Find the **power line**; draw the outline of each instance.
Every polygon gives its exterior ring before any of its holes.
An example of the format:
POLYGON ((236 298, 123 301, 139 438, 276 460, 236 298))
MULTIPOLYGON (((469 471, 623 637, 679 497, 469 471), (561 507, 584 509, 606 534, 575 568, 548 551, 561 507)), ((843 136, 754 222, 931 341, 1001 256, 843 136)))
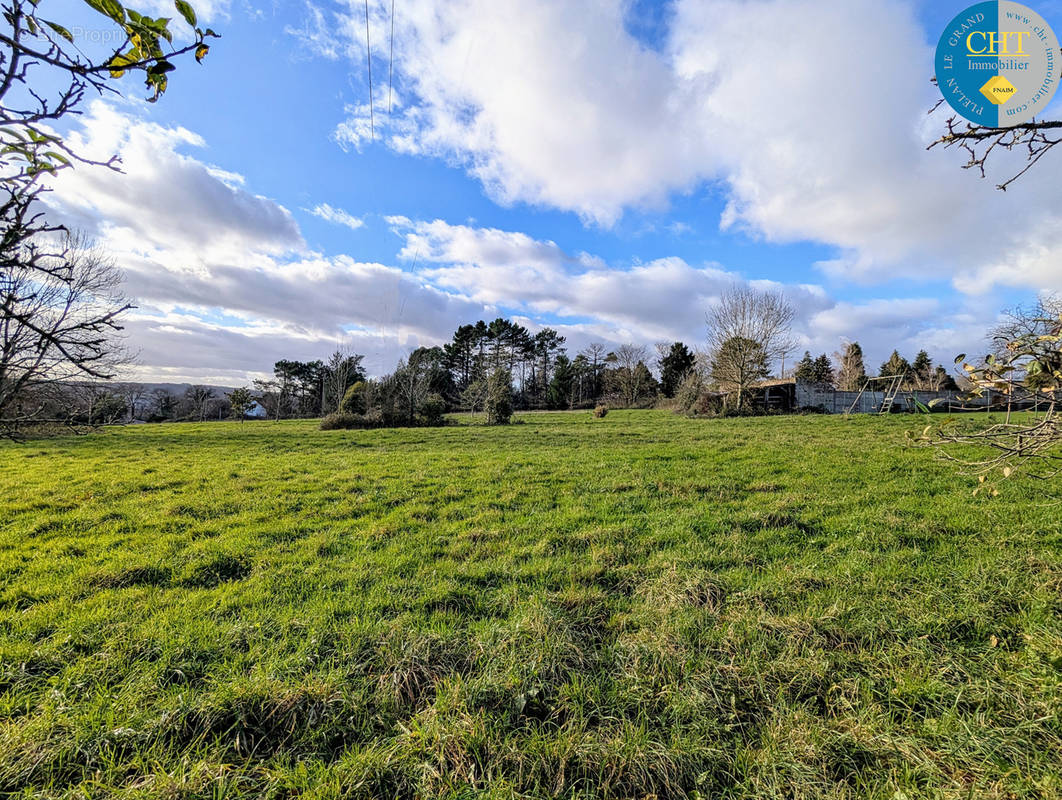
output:
POLYGON ((393 61, 394 29, 395 20, 394 15, 394 0, 391 0, 391 20, 390 43, 389 68, 388 81, 388 118, 391 114, 392 102, 392 83, 393 61))
POLYGON ((367 65, 370 102, 370 127, 372 140, 375 138, 374 127, 374 118, 373 105, 374 107, 371 65, 371 54, 369 24, 369 13, 368 0, 365 0, 365 20, 366 42, 367 65))

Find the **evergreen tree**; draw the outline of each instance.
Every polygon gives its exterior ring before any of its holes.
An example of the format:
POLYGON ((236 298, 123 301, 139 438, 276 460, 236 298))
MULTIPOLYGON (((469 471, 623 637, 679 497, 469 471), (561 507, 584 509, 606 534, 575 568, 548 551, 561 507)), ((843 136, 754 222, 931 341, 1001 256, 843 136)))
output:
POLYGON ((794 371, 794 378, 799 381, 806 382, 814 382, 815 374, 815 362, 809 351, 805 351, 804 355, 797 365, 794 371))
POLYGON ((549 386, 548 401, 550 407, 556 409, 563 409, 570 408, 574 400, 574 386, 576 378, 576 373, 571 360, 563 353, 556 357, 554 364, 554 374, 549 386))
POLYGON ((879 372, 880 377, 903 375, 908 375, 911 371, 911 364, 895 350, 894 350, 888 360, 881 365, 879 372))
POLYGON ((532 342, 534 354, 537 358, 539 371, 538 373, 536 387, 543 403, 548 402, 548 390, 554 363, 558 355, 564 351, 565 338, 552 328, 544 328, 534 335, 532 342))
POLYGON ((819 385, 832 387, 834 383, 834 372, 832 363, 827 355, 824 353, 815 359, 813 366, 813 382, 819 385))
POLYGON ((934 382, 934 370, 932 362, 927 352, 923 348, 917 354, 911 365, 912 375, 913 381, 917 389, 931 389, 934 382))
POLYGON ((232 414, 242 422, 250 408, 254 406, 255 401, 250 390, 244 386, 233 390, 226 395, 229 401, 232 414))
POLYGON ((462 391, 479 378, 477 358, 479 347, 479 339, 475 325, 461 325, 455 332, 451 342, 444 345, 446 365, 458 390, 462 391))
POLYGON ((687 373, 692 369, 695 363, 695 356, 684 343, 676 342, 671 345, 669 352, 660 362, 661 376, 661 390, 665 397, 673 397, 675 392, 687 373))

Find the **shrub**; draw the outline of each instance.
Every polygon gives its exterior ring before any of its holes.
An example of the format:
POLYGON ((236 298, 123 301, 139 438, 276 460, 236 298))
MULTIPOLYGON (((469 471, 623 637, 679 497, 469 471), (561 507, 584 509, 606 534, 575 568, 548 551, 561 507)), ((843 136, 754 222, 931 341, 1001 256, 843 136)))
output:
POLYGON ((592 413, 595 418, 604 418, 609 411, 609 407, 605 405, 599 404, 594 408, 592 413))
POLYGON ((487 415, 487 424, 492 425, 509 424, 513 411, 511 377, 507 370, 500 368, 494 371, 488 378, 485 406, 487 415))
POLYGON ((420 413, 422 424, 429 426, 440 426, 445 424, 445 420, 444 416, 446 409, 446 403, 443 397, 436 393, 431 393, 421 402, 420 413))
POLYGON ((321 422, 320 426, 320 430, 357 429, 369 427, 365 418, 361 415, 344 412, 335 412, 324 417, 321 422))
POLYGON ((719 395, 706 392, 697 398, 691 409, 692 414, 700 416, 725 416, 728 410, 723 401, 723 397, 719 395))
POLYGON ((676 390, 674 397, 676 405, 676 410, 680 413, 691 413, 704 393, 706 386, 703 378, 696 370, 691 370, 685 376, 676 390))
POLYGON ((382 409, 375 407, 370 409, 364 414, 363 419, 367 428, 375 428, 387 426, 387 420, 382 409))
POLYGON ((344 395, 341 405, 340 411, 350 414, 363 414, 367 411, 366 395, 367 385, 365 381, 357 381, 348 388, 344 395))

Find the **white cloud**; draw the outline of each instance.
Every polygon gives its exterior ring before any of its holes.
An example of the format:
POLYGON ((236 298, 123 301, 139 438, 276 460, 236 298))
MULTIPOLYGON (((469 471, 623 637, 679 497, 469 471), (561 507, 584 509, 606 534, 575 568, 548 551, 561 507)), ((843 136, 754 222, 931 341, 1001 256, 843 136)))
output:
MULTIPOLYGON (((704 313, 726 285, 748 279, 716 263, 692 264, 674 256, 620 266, 520 232, 392 216, 386 220, 402 240, 395 264, 368 262, 345 255, 326 256, 309 250, 290 212, 273 200, 253 194, 244 177, 211 167, 183 150, 205 151, 206 143, 190 130, 163 127, 97 104, 74 137, 81 151, 97 155, 121 152, 128 173, 120 176, 101 168, 79 167, 58 179, 46 200, 71 224, 90 230, 115 257, 127 276, 127 291, 141 302, 128 327, 131 347, 142 351, 138 375, 163 380, 229 376, 225 383, 241 383, 269 369, 279 357, 322 358, 342 340, 366 356, 371 372, 388 372, 402 353, 414 346, 444 342, 460 323, 510 314, 534 329, 548 324, 567 336, 574 351, 593 339, 611 344, 681 339, 696 346, 704 336, 704 313)), ((861 337, 870 360, 897 345, 934 342, 949 355, 952 343, 969 336, 982 313, 939 320, 945 312, 938 300, 871 301, 860 304, 837 303, 821 286, 750 279, 752 285, 783 289, 798 308, 801 343, 816 351, 836 349, 840 337, 861 337)), ((347 212, 322 205, 320 214, 338 219, 347 212)))
POLYGON ((874 299, 858 303, 836 301, 822 286, 751 279, 712 263, 696 266, 674 256, 619 268, 583 254, 569 255, 554 242, 536 240, 522 233, 450 224, 443 221, 415 222, 399 216, 387 220, 405 240, 399 257, 431 265, 420 272, 438 286, 489 305, 518 311, 515 317, 537 322, 532 327, 542 327, 543 315, 549 315, 549 325, 565 334, 576 349, 595 339, 615 344, 630 341, 642 343, 681 340, 698 347, 704 339, 706 312, 726 287, 746 282, 759 289, 785 292, 797 311, 796 336, 800 349, 831 353, 845 340, 860 339, 869 359, 884 359, 895 346, 910 354, 926 346, 939 361, 982 340, 986 321, 996 312, 982 303, 974 310, 970 302, 962 309, 946 309, 938 298, 874 299))
POLYGON ((128 340, 140 350, 139 361, 123 374, 124 379, 158 382, 203 383, 233 386, 248 385, 255 379, 271 376, 273 363, 281 359, 313 360, 323 358, 340 346, 365 355, 365 365, 374 375, 389 372, 401 356, 425 341, 399 329, 384 329, 374 332, 355 331, 331 336, 300 336, 283 327, 254 324, 247 327, 218 324, 189 311, 147 308, 139 310, 127 323, 128 340))
POLYGON ((364 226, 364 221, 350 214, 343 209, 335 208, 328 204, 319 204, 309 211, 312 215, 329 222, 347 227, 352 230, 356 230, 364 226))
MULTIPOLYGON (((564 3, 522 3, 515 0, 460 0, 441 7, 426 0, 414 0, 398 8, 395 65, 404 77, 413 104, 395 109, 390 129, 382 135, 399 151, 460 159, 500 202, 530 201, 575 211, 588 220, 608 225, 616 220, 625 204, 662 205, 670 192, 710 173, 705 168, 712 144, 690 137, 683 143, 682 152, 658 148, 662 130, 682 123, 682 100, 673 93, 670 67, 623 33, 623 12, 620 2, 564 3)), ((337 134, 347 144, 360 144, 366 138, 368 107, 357 107, 337 134)), ((358 26, 363 6, 352 4, 343 29, 355 54, 354 42, 364 43, 364 29, 358 26)), ((371 39, 388 43, 386 10, 378 6, 371 39)))
MULTIPOLYGON (((130 344, 141 351, 141 375, 156 367, 171 375, 174 368, 267 370, 284 352, 323 355, 340 340, 365 341, 373 368, 388 372, 404 347, 438 341, 461 321, 490 313, 482 303, 430 285, 397 267, 359 261, 346 255, 328 257, 309 251, 291 213, 275 201, 250 193, 243 177, 210 166, 181 151, 185 148, 205 149, 204 140, 187 129, 158 126, 97 102, 70 141, 87 156, 105 158, 120 152, 125 173, 85 166, 61 174, 45 198, 61 222, 89 232, 109 251, 126 274, 126 292, 152 311, 140 311, 129 324, 130 344)), ((322 215, 349 226, 355 219, 341 210, 320 205, 322 215)))
POLYGON ((305 2, 305 18, 301 26, 286 26, 285 33, 298 39, 309 53, 331 60, 336 60, 348 51, 349 45, 333 30, 337 14, 329 13, 312 3, 305 2))
MULTIPOLYGON (((376 114, 377 136, 399 152, 432 155, 462 164, 501 203, 525 202, 575 212, 588 222, 609 226, 631 207, 660 206, 678 191, 719 187, 728 202, 722 219, 709 221, 776 242, 815 241, 838 247, 838 256, 822 264, 835 279, 872 283, 897 277, 951 279, 962 292, 984 292, 995 284, 1036 289, 1062 287, 1062 223, 1049 159, 1003 194, 962 166, 961 153, 924 149, 943 125, 943 115, 925 116, 934 101, 932 51, 909 3, 899 0, 675 0, 668 41, 660 53, 646 48, 624 29, 625 0, 572 4, 554 0, 455 0, 442 6, 430 0, 410 0, 398 7, 395 63, 403 100, 392 115, 376 114)), ((356 69, 364 60, 363 4, 348 0, 336 34, 356 69)), ((335 133, 343 145, 361 147, 368 137, 367 106, 357 106, 335 133)), ((389 7, 375 3, 370 36, 384 59, 389 7)), ((1022 156, 997 154, 1002 170, 1022 156)))
POLYGON ((166 250, 176 260, 167 266, 193 271, 217 260, 252 261, 262 254, 281 255, 306 249, 297 225, 289 210, 270 199, 252 194, 243 187, 243 177, 205 164, 181 151, 207 147, 200 136, 182 127, 170 128, 139 120, 97 100, 92 104, 80 128, 68 137, 72 149, 86 157, 104 161, 117 152, 121 157, 121 174, 110 169, 82 167, 62 173, 54 182, 55 192, 45 199, 70 223, 119 246, 122 251, 166 250))

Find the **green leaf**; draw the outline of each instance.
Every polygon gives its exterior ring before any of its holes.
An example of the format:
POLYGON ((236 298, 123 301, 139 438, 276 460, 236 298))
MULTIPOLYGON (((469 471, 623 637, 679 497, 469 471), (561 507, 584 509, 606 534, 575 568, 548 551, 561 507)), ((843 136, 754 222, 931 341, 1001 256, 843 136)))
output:
POLYGON ((190 4, 184 0, 175 0, 175 4, 176 8, 181 14, 189 25, 194 28, 197 23, 196 13, 190 4))
POLYGON ((164 75, 169 72, 173 71, 177 68, 171 62, 164 60, 159 60, 147 69, 148 75, 164 75))
POLYGON ((116 0, 84 0, 85 3, 97 11, 111 18, 120 24, 124 24, 125 20, 125 12, 123 6, 116 0))
POLYGON ((962 362, 966 359, 966 354, 964 353, 959 355, 954 359, 954 364, 959 364, 962 362))
POLYGON ((109 68, 111 77, 115 78, 119 78, 123 76, 125 72, 125 67, 138 62, 138 59, 131 53, 117 55, 108 62, 107 67, 109 68))
POLYGON ((72 43, 74 41, 73 36, 69 30, 55 22, 46 20, 42 20, 43 23, 63 38, 72 43))

